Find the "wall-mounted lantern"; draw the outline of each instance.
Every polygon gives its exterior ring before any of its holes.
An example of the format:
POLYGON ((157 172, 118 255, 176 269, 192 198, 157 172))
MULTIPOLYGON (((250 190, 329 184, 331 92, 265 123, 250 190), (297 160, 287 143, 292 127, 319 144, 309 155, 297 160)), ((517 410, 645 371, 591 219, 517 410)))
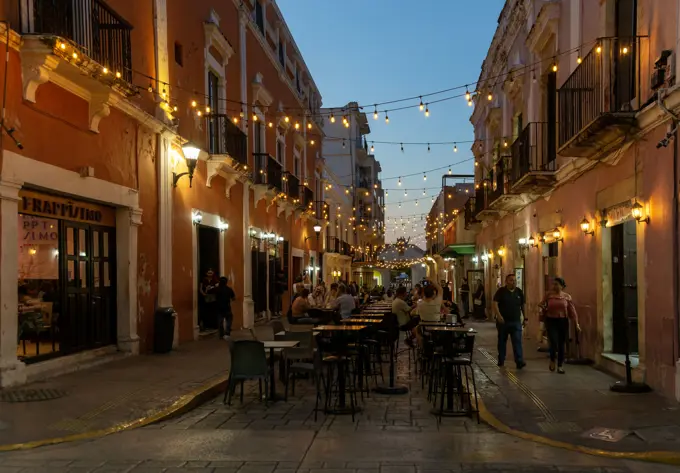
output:
POLYGON ((497 254, 501 257, 503 257, 505 254, 505 249, 502 245, 497 251, 497 254))
POLYGON ((584 216, 584 217, 580 224, 581 231, 586 235, 591 235, 591 236, 595 234, 594 228, 591 228, 591 224, 589 220, 584 216))
POLYGON ((220 221, 219 226, 219 230, 221 231, 225 231, 229 229, 229 223, 224 221, 220 221))
POLYGON ((182 148, 186 164, 188 171, 178 174, 173 171, 173 187, 177 187, 178 180, 182 177, 186 175, 189 177, 190 187, 192 187, 192 183, 194 171, 196 167, 198 158, 200 153, 200 148, 199 148, 191 142, 187 142, 182 148))
POLYGON ((561 231, 558 226, 558 228, 555 228, 552 232, 552 237, 555 242, 561 241, 563 238, 562 232, 561 231))
POLYGON ((475 264, 477 264, 479 260, 479 259, 476 255, 472 257, 472 262, 475 264))
POLYGON ((644 217, 644 207, 636 200, 635 200, 631 209, 631 213, 633 217, 639 223, 643 222, 648 224, 650 220, 649 216, 644 217))
POLYGON ((530 236, 527 240, 527 242, 528 246, 533 248, 537 247, 537 241, 535 237, 534 236, 530 236))

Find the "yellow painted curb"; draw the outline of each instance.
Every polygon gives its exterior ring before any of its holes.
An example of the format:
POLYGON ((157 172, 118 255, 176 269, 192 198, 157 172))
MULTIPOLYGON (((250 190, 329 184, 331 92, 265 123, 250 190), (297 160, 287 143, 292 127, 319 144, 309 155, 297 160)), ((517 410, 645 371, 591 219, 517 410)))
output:
POLYGON ((228 375, 224 375, 182 396, 169 407, 152 413, 142 418, 118 424, 108 428, 68 436, 7 445, 0 445, 0 452, 24 450, 45 446, 77 441, 90 440, 106 436, 115 433, 142 427, 180 415, 192 409, 226 387, 228 375))
POLYGON ((482 399, 481 395, 478 394, 480 417, 483 421, 495 429, 499 431, 519 438, 554 447, 591 455, 615 459, 635 460, 661 463, 673 465, 680 465, 680 452, 668 451, 626 452, 619 452, 597 449, 555 440, 535 434, 514 429, 506 425, 496 418, 486 407, 482 399))

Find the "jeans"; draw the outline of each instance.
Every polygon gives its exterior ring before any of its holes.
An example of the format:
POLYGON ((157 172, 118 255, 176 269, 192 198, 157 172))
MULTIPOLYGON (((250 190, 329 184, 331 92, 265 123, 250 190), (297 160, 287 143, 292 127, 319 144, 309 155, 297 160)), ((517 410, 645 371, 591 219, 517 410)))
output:
POLYGON ((233 319, 233 313, 229 312, 225 312, 219 311, 217 317, 219 336, 222 337, 225 335, 230 336, 232 327, 233 319), (225 322, 226 324, 226 330, 225 327, 225 322))
POLYGON ((545 317, 545 326, 548 336, 549 344, 550 360, 554 362, 557 354, 557 362, 558 366, 562 366, 565 358, 565 346, 569 330, 569 318, 555 318, 545 317))
POLYGON ((463 309, 463 313, 462 316, 466 318, 469 314, 469 295, 464 293, 461 296, 463 309))
POLYGON ((523 363, 522 340, 522 326, 520 321, 515 322, 497 323, 498 339, 498 361, 500 366, 504 363, 506 356, 506 348, 508 335, 510 336, 515 362, 517 365, 523 363))

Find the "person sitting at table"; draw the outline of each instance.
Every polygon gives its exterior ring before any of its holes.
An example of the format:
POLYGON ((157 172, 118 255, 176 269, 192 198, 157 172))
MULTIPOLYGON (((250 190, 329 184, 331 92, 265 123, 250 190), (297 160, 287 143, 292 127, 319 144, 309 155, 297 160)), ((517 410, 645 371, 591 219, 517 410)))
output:
POLYGON ((441 314, 442 302, 441 289, 437 283, 429 280, 428 283, 423 289, 423 299, 418 302, 416 309, 421 320, 428 321, 437 322, 441 320, 441 314))
POLYGON ((342 319, 346 319, 351 317, 353 311, 356 307, 354 299, 349 293, 348 295, 344 286, 340 286, 338 289, 338 296, 335 300, 331 306, 333 309, 338 311, 342 319))
MULTIPOLYGON (((328 308, 330 308, 335 300, 337 299, 339 286, 338 283, 333 283, 330 285, 330 289, 327 294, 325 299, 325 303, 324 306, 328 308)), ((343 287, 347 287, 344 285, 343 283, 343 287)))
POLYGON ((317 285, 313 293, 308 296, 308 301, 311 307, 320 308, 324 307, 324 290, 321 285, 317 285))
POLYGON ((383 301, 387 302, 391 302, 390 303, 394 301, 394 295, 391 289, 389 289, 383 296, 383 301))
POLYGON ((304 287, 299 297, 296 298, 291 306, 289 322, 295 324, 318 324, 319 320, 309 316, 308 312, 312 308, 308 301, 309 293, 308 289, 304 287))
POLYGON ((400 286, 397 290, 391 308, 392 313, 396 315, 400 328, 408 333, 405 343, 410 346, 415 346, 414 340, 415 338, 414 330, 418 323, 420 318, 411 316, 412 307, 406 301, 408 293, 407 289, 403 286, 400 286))

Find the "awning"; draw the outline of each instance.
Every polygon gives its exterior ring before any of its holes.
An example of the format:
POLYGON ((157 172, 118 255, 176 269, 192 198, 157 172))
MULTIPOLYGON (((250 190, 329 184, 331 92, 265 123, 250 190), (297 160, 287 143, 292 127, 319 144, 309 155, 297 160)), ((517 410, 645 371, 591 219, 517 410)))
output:
POLYGON ((446 258, 453 258, 468 255, 474 255, 476 251, 475 250, 475 244, 454 244, 446 247, 439 253, 440 256, 446 258))

